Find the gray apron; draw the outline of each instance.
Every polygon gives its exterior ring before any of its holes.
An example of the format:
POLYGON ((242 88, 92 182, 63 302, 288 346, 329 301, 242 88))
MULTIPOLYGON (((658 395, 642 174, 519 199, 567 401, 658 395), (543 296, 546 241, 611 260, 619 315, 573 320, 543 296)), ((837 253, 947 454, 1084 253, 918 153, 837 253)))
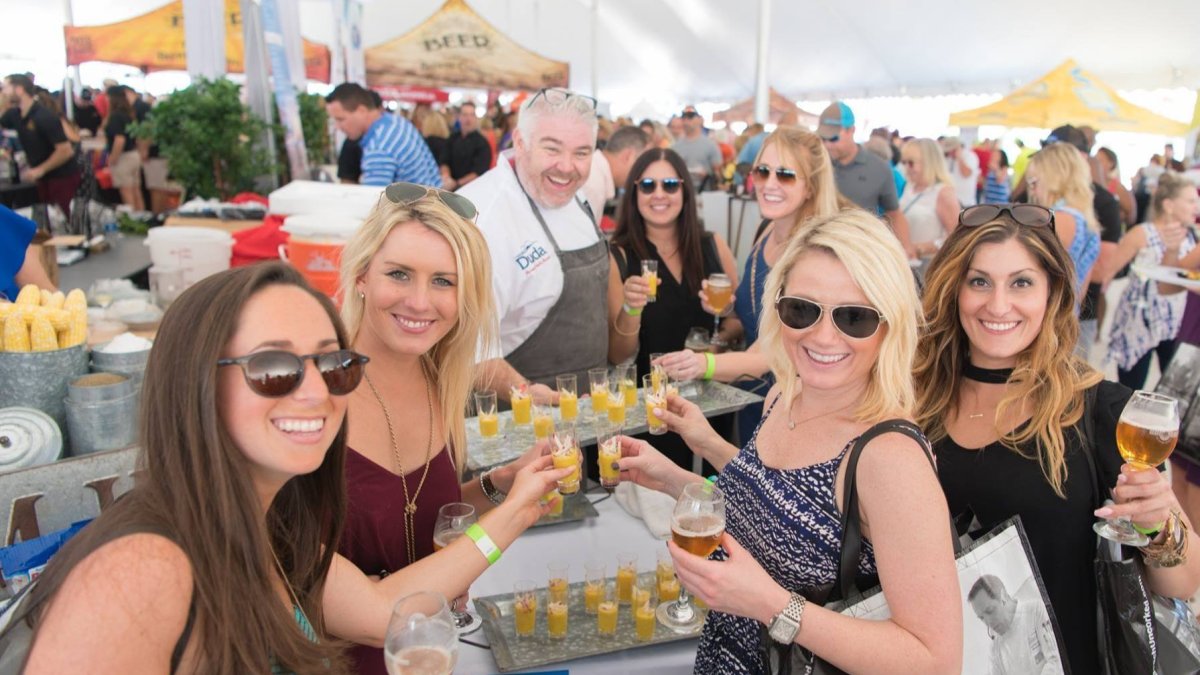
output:
POLYGON ((562 251, 534 201, 526 194, 532 211, 552 245, 562 267, 563 285, 561 295, 531 336, 506 357, 509 364, 530 381, 555 387, 555 376, 562 374, 577 374, 579 391, 586 391, 588 386, 588 368, 606 367, 608 351, 607 292, 609 268, 608 242, 596 226, 591 210, 582 202, 576 201, 596 231, 599 241, 595 244, 582 249, 566 252, 562 251))

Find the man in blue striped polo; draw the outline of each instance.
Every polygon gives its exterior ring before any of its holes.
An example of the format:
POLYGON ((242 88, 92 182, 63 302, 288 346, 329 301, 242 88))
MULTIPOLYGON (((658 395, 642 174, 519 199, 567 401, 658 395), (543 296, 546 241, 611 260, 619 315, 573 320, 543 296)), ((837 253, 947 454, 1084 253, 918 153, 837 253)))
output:
POLYGON ((342 132, 352 139, 357 139, 362 149, 360 184, 384 187, 395 182, 409 182, 438 187, 443 186, 437 163, 419 131, 404 117, 387 113, 380 107, 369 91, 354 83, 339 84, 326 98, 327 111, 342 132))

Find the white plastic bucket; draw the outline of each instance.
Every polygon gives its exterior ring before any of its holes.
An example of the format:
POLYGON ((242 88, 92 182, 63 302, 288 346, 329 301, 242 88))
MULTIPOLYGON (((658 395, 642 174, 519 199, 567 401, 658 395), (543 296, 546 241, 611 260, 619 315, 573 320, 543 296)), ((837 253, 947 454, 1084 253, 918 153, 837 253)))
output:
POLYGON ((218 230, 200 227, 171 226, 151 229, 144 244, 149 247, 152 265, 179 268, 183 271, 183 284, 185 288, 212 274, 229 269, 232 255, 233 239, 228 233, 218 230))

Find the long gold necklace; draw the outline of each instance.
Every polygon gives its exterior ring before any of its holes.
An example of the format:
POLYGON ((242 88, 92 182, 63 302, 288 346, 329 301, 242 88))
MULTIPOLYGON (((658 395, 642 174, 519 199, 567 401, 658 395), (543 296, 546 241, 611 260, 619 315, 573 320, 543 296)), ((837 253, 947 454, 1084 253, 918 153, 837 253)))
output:
POLYGON ((433 396, 431 379, 425 369, 425 363, 420 361, 421 368, 426 387, 428 408, 429 438, 423 472, 415 492, 410 496, 407 485, 406 474, 400 456, 390 412, 368 374, 363 373, 371 391, 382 409, 389 433, 390 440, 405 499, 403 514, 408 562, 410 564, 416 561, 415 548, 415 514, 417 510, 417 502, 429 473, 434 443, 433 396))
POLYGON ((311 622, 308 618, 286 574, 272 545, 268 545, 277 570, 293 603, 295 608, 303 618, 306 624, 311 628, 312 626, 311 622))
POLYGON ((856 403, 856 401, 839 408, 806 418, 802 419, 798 422, 792 421, 792 415, 795 399, 792 402, 788 409, 788 420, 787 424, 789 430, 793 430, 797 427, 806 423, 820 418, 847 410, 856 403))

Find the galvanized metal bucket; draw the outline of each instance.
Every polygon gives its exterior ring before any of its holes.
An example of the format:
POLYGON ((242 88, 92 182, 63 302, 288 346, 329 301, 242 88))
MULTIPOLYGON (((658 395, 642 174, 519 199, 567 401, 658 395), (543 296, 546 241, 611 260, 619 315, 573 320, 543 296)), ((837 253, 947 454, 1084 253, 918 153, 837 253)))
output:
POLYGON ((79 345, 69 348, 45 352, 0 352, 0 408, 18 406, 35 408, 48 414, 63 430, 67 429, 66 413, 64 401, 68 394, 68 383, 88 373, 88 356, 85 345, 79 345))
POLYGON ((149 355, 150 349, 135 352, 113 353, 103 352, 105 345, 97 345, 92 352, 92 367, 94 371, 114 373, 130 376, 135 387, 140 388, 143 376, 149 355))
POLYGON ((65 401, 71 456, 77 457, 97 452, 124 448, 135 444, 138 425, 138 407, 139 393, 135 392, 119 398, 94 402, 80 402, 69 399, 65 401))
POLYGON ((92 373, 73 380, 68 385, 68 406, 71 402, 78 403, 95 403, 124 397, 136 392, 137 389, 132 378, 127 375, 116 373, 92 373))

